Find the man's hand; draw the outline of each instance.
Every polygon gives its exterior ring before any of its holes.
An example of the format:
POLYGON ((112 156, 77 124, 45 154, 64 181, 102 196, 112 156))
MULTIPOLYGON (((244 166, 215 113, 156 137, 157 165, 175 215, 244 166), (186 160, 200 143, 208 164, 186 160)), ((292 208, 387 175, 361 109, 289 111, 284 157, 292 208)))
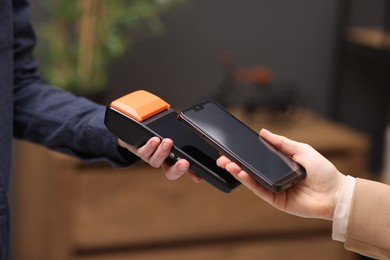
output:
MULTIPOLYGON (((168 138, 161 140, 157 137, 151 137, 146 144, 141 147, 137 149, 137 148, 126 143, 119 139, 118 140, 118 145, 122 147, 127 149, 139 157, 150 165, 155 168, 159 168, 161 167, 167 179, 171 180, 175 180, 182 176, 186 172, 188 171, 190 165, 188 161, 184 159, 179 159, 174 165, 170 164, 165 160, 168 158, 170 151, 173 146, 173 141, 168 138)), ((201 179, 194 174, 190 173, 192 178, 195 182, 199 182, 201 179)))

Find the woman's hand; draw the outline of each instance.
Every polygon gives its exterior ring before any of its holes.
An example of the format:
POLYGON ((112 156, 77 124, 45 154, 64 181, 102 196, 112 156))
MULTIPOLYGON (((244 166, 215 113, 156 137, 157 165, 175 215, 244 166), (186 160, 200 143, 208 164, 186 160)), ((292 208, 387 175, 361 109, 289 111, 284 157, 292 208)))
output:
POLYGON ((307 176, 295 185, 285 190, 278 193, 273 193, 252 178, 235 163, 230 161, 227 157, 222 156, 217 160, 217 164, 229 172, 258 196, 278 209, 301 217, 320 218, 329 220, 333 220, 333 213, 339 196, 346 177, 346 176, 339 172, 334 165, 309 145, 291 140, 285 137, 274 134, 264 129, 260 131, 260 136, 266 140, 305 168, 307 176))

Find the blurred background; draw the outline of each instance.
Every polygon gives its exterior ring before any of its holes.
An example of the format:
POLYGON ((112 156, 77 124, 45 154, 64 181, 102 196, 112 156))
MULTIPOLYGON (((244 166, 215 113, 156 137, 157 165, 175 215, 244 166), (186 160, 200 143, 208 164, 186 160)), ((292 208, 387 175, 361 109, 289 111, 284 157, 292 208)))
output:
MULTIPOLYGON (((309 143, 351 175, 386 181, 390 180, 388 124, 389 120, 389 41, 387 30, 390 25, 390 2, 383 0, 344 0, 284 1, 254 0, 148 0, 116 1, 86 0, 73 1, 51 0, 31 0, 32 15, 38 38, 36 56, 41 65, 40 73, 50 83, 103 104, 137 89, 144 89, 158 95, 179 110, 209 98, 214 99, 237 114, 241 119, 257 130, 266 127, 295 139, 309 143)), ((17 206, 15 242, 25 253, 15 252, 17 259, 182 259, 183 255, 188 259, 258 259, 261 254, 267 259, 300 259, 306 250, 302 243, 312 243, 307 260, 324 251, 324 259, 357 259, 363 257, 347 253, 340 244, 331 241, 329 223, 298 219, 281 214, 255 199, 242 188, 226 196, 205 185, 200 188, 185 179, 179 183, 167 183, 146 173, 152 170, 140 165, 136 170, 140 175, 105 167, 87 166, 34 146, 22 144, 18 156, 23 161, 29 149, 38 150, 42 155, 31 162, 34 166, 17 167, 17 206), (31 241, 29 234, 42 233, 41 242, 31 241), (23 174, 25 170, 38 172, 36 178, 23 174), (164 195, 152 192, 159 200, 155 201, 150 187, 160 190, 164 195), (49 172, 65 171, 73 174, 53 174, 49 172), (157 214, 165 221, 152 218, 157 214), (104 173, 115 170, 115 176, 104 173), (103 198, 100 192, 104 193, 111 199, 103 198), (21 215, 30 216, 29 220, 24 220, 21 215), (21 195, 18 191, 30 188, 21 195), (35 203, 41 203, 38 212, 35 203), (50 240, 50 246, 43 245, 50 240)))

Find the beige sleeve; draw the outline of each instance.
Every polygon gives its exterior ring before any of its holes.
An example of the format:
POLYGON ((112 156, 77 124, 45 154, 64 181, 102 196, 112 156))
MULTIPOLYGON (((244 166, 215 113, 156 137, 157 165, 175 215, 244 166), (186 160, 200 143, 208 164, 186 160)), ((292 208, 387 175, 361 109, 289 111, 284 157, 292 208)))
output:
POLYGON ((370 257, 381 259, 390 259, 390 186, 377 182, 361 179, 357 179, 353 196, 346 235, 345 248, 370 257))

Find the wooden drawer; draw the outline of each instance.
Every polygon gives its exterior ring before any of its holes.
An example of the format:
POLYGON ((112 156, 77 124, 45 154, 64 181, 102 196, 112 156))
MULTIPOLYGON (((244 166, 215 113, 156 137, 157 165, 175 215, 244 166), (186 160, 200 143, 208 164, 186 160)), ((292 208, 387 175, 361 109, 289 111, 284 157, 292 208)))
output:
POLYGON ((357 255, 344 249, 342 244, 331 240, 327 237, 304 238, 299 239, 261 240, 244 240, 240 242, 232 243, 212 243, 205 245, 188 246, 180 247, 158 248, 143 250, 111 252, 77 256, 74 260, 126 260, 130 259, 135 260, 180 260, 184 259, 189 260, 209 259, 216 260, 268 259, 277 260, 300 260, 304 259, 329 260, 350 260, 357 259, 357 255))
POLYGON ((77 198, 74 210, 74 236, 76 245, 81 248, 110 247, 148 243, 164 243, 168 241, 199 240, 206 237, 247 236, 275 233, 286 234, 310 231, 326 232, 330 234, 330 221, 305 219, 282 213, 259 199, 243 186, 228 194, 222 193, 206 183, 196 184, 187 176, 178 181, 171 182, 166 180, 160 170, 155 170, 149 167, 138 166, 125 170, 111 170, 104 168, 82 171, 79 175, 77 183, 77 198))

